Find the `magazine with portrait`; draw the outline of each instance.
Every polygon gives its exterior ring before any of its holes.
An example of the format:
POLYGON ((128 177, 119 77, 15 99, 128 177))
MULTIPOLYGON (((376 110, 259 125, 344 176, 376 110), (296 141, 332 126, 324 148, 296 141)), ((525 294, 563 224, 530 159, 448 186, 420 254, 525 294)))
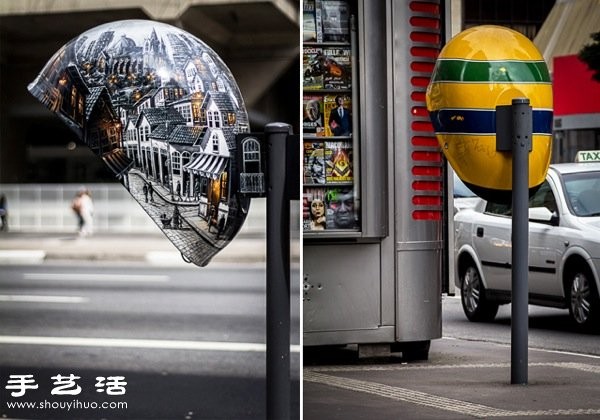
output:
POLYGON ((354 196, 354 192, 352 187, 336 187, 327 189, 325 197, 326 215, 326 229, 349 229, 354 230, 358 229, 358 219, 354 196))
POLYGON ((323 107, 323 96, 318 94, 303 94, 303 134, 308 137, 319 136, 325 136, 323 107))
POLYGON ((325 127, 325 137, 340 136, 351 136, 352 132, 352 102, 349 94, 328 94, 324 95, 323 104, 325 127))
POLYGON ((345 141, 326 141, 325 146, 326 181, 328 183, 347 183, 352 184, 353 182, 352 143, 345 141))
POLYGON ((320 231, 326 229, 325 190, 324 188, 306 188, 305 186, 303 194, 303 231, 320 231))
POLYGON ((324 153, 324 146, 322 142, 304 141, 304 157, 303 161, 304 177, 304 184, 325 184, 326 180, 326 167, 324 153))

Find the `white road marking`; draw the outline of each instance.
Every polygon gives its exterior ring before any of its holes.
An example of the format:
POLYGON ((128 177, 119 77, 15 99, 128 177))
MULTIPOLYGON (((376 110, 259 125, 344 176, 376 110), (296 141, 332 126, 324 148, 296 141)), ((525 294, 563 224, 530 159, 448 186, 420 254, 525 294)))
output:
POLYGON ((7 264, 41 264, 44 260, 46 255, 45 251, 41 250, 0 250, 0 265, 7 264))
MULTIPOLYGON (((529 347, 528 349, 531 351, 536 351, 554 354, 583 357, 593 359, 600 359, 600 355, 573 352, 540 348, 536 347, 529 347)), ((483 341, 488 344, 492 344, 501 347, 510 347, 512 343, 504 343, 493 341, 483 341)), ((448 336, 443 336, 442 339, 447 340, 460 340, 473 341, 473 340, 448 336)))
POLYGON ((78 296, 53 296, 31 295, 0 295, 0 302, 21 302, 44 303, 84 303, 89 302, 89 298, 82 297, 78 296))
POLYGON ((555 354, 574 356, 589 358, 594 359, 600 359, 599 355, 588 354, 572 352, 556 350, 543 349, 539 348, 531 348, 530 346, 529 350, 555 354))
MULTIPOLYGON (((266 352, 266 344, 258 343, 222 342, 198 341, 167 340, 131 339, 99 338, 69 337, 18 336, 17 336, 0 336, 0 344, 52 345, 59 346, 100 347, 140 348, 157 349, 186 350, 211 351, 252 352, 266 352)), ((300 353, 300 345, 292 345, 289 350, 294 353, 300 353)))
POLYGON ((135 275, 90 273, 23 273, 23 280, 62 281, 74 281, 115 282, 166 282, 170 280, 169 275, 135 275))

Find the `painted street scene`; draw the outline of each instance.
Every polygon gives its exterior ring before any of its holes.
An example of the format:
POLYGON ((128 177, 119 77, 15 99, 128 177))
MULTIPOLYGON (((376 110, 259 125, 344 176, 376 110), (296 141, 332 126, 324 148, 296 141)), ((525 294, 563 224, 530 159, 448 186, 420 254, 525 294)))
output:
MULTIPOLYGON (((248 118, 240 92, 228 68, 210 48, 193 36, 168 25, 147 21, 133 20, 103 25, 84 33, 57 52, 29 88, 30 92, 49 108, 57 113, 92 151, 98 155, 182 253, 185 259, 202 266, 235 236, 246 216, 250 199, 238 195, 232 185, 237 176, 235 134, 249 131, 248 118)), ((254 145, 247 156, 260 156, 254 145)))

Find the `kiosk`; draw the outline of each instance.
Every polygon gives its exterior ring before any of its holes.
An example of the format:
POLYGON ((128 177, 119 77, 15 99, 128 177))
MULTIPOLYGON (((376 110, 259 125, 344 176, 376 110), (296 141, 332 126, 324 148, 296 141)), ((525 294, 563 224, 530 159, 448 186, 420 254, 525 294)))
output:
POLYGON ((430 340, 441 337, 441 305, 442 285, 448 282, 447 255, 448 207, 445 162, 437 142, 426 106, 425 92, 438 54, 444 42, 449 6, 442 1, 370 1, 362 0, 336 1, 304 0, 303 86, 304 106, 303 162, 304 314, 304 346, 358 344, 360 355, 400 350, 406 358, 427 358, 430 340))

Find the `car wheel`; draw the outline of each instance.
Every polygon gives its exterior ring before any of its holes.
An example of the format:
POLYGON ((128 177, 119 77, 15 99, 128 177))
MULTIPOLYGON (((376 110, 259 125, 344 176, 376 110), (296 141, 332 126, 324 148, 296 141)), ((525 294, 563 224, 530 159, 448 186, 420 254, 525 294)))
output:
POLYGON ((585 271, 577 270, 572 276, 570 280, 568 297, 569 307, 569 312, 572 319, 579 328, 587 330, 598 327, 597 323, 599 320, 600 305, 597 291, 592 276, 585 271))
POLYGON ((469 320, 475 322, 481 322, 493 320, 497 314, 499 305, 488 301, 485 296, 485 291, 478 269, 473 265, 469 265, 464 272, 461 281, 461 301, 464 313, 469 320))

